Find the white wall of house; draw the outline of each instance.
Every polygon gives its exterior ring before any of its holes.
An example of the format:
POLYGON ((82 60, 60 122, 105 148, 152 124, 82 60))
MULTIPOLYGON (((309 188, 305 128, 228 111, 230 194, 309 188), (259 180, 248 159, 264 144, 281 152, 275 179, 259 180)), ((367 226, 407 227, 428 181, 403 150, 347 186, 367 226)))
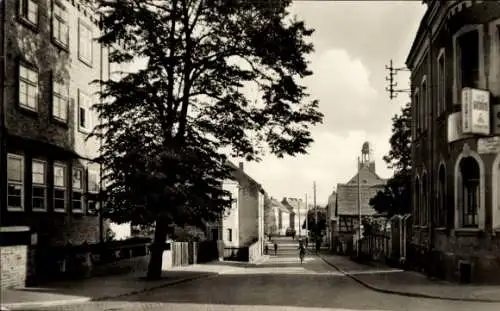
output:
POLYGON ((230 209, 227 209, 224 213, 222 221, 222 241, 226 247, 239 247, 239 205, 240 199, 239 192, 239 183, 232 181, 227 181, 223 183, 223 189, 230 192, 233 199, 234 200, 232 204, 230 209))
POLYGON ((242 246, 249 246, 253 239, 258 238, 259 234, 259 188, 254 184, 244 180, 240 182, 240 189, 239 193, 240 199, 238 207, 239 209, 239 244, 242 246))

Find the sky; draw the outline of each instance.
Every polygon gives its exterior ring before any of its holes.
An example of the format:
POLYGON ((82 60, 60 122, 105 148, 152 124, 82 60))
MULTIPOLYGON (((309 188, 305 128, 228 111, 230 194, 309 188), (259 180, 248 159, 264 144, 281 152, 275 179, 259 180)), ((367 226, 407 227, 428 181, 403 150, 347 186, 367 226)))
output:
MULTIPOLYGON (((311 39, 316 51, 310 57, 313 75, 304 81, 312 98, 320 100, 320 110, 324 115, 324 123, 311 130, 315 141, 310 147, 307 155, 279 159, 272 155, 268 155, 260 162, 248 162, 243 164, 245 172, 261 183, 269 195, 281 200, 284 197, 305 198, 306 193, 311 204, 313 196, 313 182, 316 181, 316 199, 318 205, 326 205, 329 196, 339 183, 347 182, 356 172, 357 158, 360 154, 363 142, 367 141, 371 143, 377 173, 383 178, 388 178, 393 174, 381 158, 390 150, 389 140, 391 133, 391 119, 394 114, 399 112, 403 104, 409 101, 409 96, 403 92, 391 101, 385 88, 388 84, 385 78, 389 72, 384 68, 392 58, 395 67, 403 67, 425 8, 421 1, 294 1, 290 11, 304 21, 308 27, 316 30, 311 39)), ((398 87, 406 89, 409 84, 409 73, 399 72, 397 77, 398 87)))

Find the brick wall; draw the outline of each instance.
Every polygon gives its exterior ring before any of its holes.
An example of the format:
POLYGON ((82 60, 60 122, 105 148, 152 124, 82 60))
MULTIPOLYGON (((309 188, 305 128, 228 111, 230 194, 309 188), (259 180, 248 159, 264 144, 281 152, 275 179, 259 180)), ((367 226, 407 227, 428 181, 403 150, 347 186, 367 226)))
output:
POLYGON ((4 246, 0 247, 0 268, 1 288, 21 286, 25 285, 26 275, 27 257, 28 247, 25 245, 15 245, 13 246, 4 246))

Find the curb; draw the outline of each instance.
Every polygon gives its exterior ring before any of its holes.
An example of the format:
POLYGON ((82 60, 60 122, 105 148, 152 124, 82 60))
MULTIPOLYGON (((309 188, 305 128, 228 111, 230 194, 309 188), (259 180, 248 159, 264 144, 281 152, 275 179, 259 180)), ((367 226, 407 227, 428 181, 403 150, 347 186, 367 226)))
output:
POLYGON ((395 295, 409 297, 444 300, 453 301, 471 302, 494 303, 499 303, 500 299, 492 299, 470 298, 449 297, 443 296, 433 295, 415 292, 409 292, 393 290, 379 287, 370 284, 362 280, 356 276, 344 270, 327 260, 322 256, 318 255, 323 261, 346 276, 350 278, 359 284, 365 287, 378 292, 395 295))
POLYGON ((12 303, 2 304, 0 307, 0 311, 23 310, 26 308, 39 308, 55 306, 66 305, 70 305, 88 302, 91 301, 103 301, 142 293, 166 287, 200 279, 206 277, 218 276, 218 273, 214 274, 210 273, 202 273, 202 274, 175 280, 154 286, 149 287, 137 290, 115 295, 104 296, 93 298, 87 297, 64 300, 58 300, 38 302, 26 302, 12 303))

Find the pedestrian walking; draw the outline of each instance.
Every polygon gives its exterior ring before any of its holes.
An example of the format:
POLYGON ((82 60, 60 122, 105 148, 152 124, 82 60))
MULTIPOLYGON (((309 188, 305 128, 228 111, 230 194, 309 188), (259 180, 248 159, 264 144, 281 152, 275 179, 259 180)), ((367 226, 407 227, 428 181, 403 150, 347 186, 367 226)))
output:
POLYGON ((274 242, 274 245, 275 255, 277 255, 277 252, 278 246, 276 242, 274 242))
POLYGON ((267 243, 265 245, 265 249, 264 250, 266 255, 268 255, 269 251, 269 247, 267 243))

